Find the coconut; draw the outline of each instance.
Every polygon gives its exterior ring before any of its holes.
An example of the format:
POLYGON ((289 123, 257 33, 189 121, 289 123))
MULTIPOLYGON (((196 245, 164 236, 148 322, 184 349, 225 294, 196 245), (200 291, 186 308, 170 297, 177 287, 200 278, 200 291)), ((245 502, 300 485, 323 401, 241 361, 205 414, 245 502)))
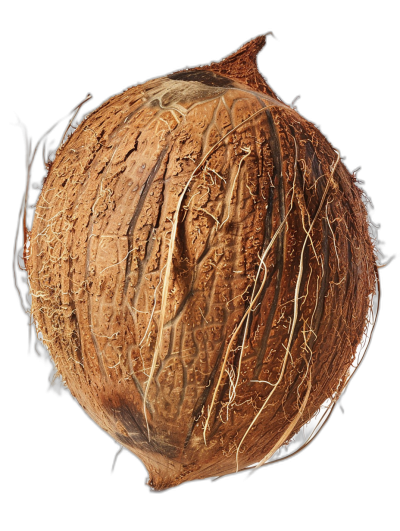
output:
POLYGON ((91 418, 111 436, 145 463, 152 488, 164 489, 192 479, 220 476, 266 462, 318 413, 327 400, 333 406, 349 381, 356 354, 367 328, 377 279, 377 264, 363 194, 335 150, 319 130, 275 94, 258 71, 255 57, 266 41, 264 35, 251 41, 223 61, 157 78, 112 97, 83 121, 58 150, 39 196, 31 232, 26 237, 25 258, 32 298, 32 315, 38 332, 66 386, 91 418))

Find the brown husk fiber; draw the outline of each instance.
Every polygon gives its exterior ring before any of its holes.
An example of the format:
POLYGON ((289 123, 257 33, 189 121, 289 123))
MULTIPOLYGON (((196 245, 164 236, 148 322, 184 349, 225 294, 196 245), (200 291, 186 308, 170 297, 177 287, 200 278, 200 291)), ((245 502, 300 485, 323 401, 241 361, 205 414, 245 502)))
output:
POLYGON ((357 349, 365 334, 377 277, 376 260, 361 192, 335 150, 317 128, 276 96, 256 68, 256 56, 266 37, 258 37, 221 62, 155 79, 114 96, 86 118, 58 150, 37 203, 32 230, 26 242, 25 257, 32 297, 32 315, 61 377, 79 403, 98 424, 145 463, 153 489, 164 489, 188 480, 223 475, 266 460, 316 414, 327 399, 335 403, 348 380, 357 349))

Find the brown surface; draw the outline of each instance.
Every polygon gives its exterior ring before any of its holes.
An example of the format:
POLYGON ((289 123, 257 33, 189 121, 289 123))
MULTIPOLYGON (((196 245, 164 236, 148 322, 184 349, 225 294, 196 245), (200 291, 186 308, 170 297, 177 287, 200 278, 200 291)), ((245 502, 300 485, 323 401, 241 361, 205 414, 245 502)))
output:
POLYGON ((337 399, 365 330, 375 279, 375 258, 360 190, 328 142, 315 127, 276 97, 256 69, 256 55, 266 39, 259 37, 222 62, 153 80, 113 97, 90 115, 58 151, 38 201, 26 262, 33 296, 32 312, 39 332, 68 388, 91 417, 112 436, 142 459, 150 474, 149 484, 160 490, 187 480, 224 474, 239 469, 263 459, 276 445, 289 440, 318 410, 326 398, 337 399), (279 382, 276 387, 251 380, 279 382), (261 257, 276 234, 262 265, 261 257), (172 260, 168 258, 173 232, 172 260))

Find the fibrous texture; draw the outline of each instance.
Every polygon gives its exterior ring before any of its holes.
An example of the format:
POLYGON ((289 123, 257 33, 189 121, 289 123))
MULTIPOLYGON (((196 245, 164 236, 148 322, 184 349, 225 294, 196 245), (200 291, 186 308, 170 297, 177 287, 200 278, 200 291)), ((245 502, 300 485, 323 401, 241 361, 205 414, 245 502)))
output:
POLYGON ((150 473, 150 484, 158 490, 188 480, 226 474, 266 460, 316 414, 326 400, 336 401, 347 382, 356 353, 366 329, 377 272, 362 193, 334 150, 318 129, 275 96, 256 68, 256 55, 266 39, 260 36, 220 63, 181 72, 147 82, 113 97, 84 120, 58 151, 42 189, 25 254, 32 297, 32 313, 38 329, 66 385, 89 415, 119 442, 140 457, 150 473))

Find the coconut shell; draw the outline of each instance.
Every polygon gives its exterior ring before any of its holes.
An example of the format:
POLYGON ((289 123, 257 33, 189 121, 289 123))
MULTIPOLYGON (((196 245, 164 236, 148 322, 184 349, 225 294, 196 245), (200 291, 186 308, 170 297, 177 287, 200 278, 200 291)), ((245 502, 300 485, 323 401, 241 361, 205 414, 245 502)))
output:
POLYGON ((376 260, 361 190, 336 151, 318 129, 278 98, 257 70, 256 57, 266 40, 259 36, 222 62, 179 72, 135 86, 111 98, 86 118, 58 150, 40 195, 25 254, 32 299, 32 315, 41 337, 67 387, 91 418, 117 441, 140 458, 149 472, 149 485, 162 490, 188 480, 227 474, 269 459, 276 450, 291 439, 317 412, 328 399, 334 404, 348 380, 358 347, 365 334, 377 277, 376 260))

